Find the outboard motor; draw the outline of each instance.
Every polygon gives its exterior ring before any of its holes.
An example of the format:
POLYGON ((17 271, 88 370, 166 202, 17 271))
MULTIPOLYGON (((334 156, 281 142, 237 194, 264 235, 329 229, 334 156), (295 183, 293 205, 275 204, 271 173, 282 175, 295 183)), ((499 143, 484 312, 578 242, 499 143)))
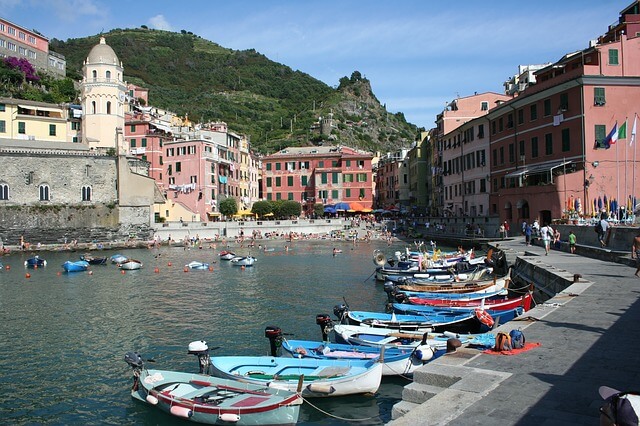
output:
POLYGON ((144 363, 142 357, 136 352, 127 352, 124 357, 125 362, 131 366, 133 370, 133 380, 132 391, 138 391, 139 379, 140 375, 144 367, 144 363))
POLYGON ((200 341, 195 341, 191 342, 188 346, 188 354, 192 354, 198 356, 199 366, 199 374, 209 374, 209 369, 211 365, 208 344, 203 340, 200 341))
POLYGON ((335 305, 333 309, 334 314, 338 319, 341 324, 348 324, 347 315, 349 308, 346 304, 342 304, 338 305, 335 305))
POLYGON ((282 331, 279 327, 275 326, 267 326, 265 329, 265 337, 269 338, 270 344, 270 350, 271 356, 276 357, 281 355, 281 348, 283 339, 283 335, 282 331))
POLYGON ((398 290, 396 284, 391 281, 386 281, 384 284, 384 290, 388 297, 388 302, 392 303, 393 302, 395 301, 394 297, 398 290))
POLYGON ((406 293, 402 292, 396 292, 394 296, 396 302, 399 303, 405 303, 408 299, 406 293))
POLYGON ((316 324, 320 326, 322 335, 322 341, 327 342, 329 341, 328 337, 329 333, 333 330, 333 322, 329 315, 325 314, 318 314, 316 317, 316 324))

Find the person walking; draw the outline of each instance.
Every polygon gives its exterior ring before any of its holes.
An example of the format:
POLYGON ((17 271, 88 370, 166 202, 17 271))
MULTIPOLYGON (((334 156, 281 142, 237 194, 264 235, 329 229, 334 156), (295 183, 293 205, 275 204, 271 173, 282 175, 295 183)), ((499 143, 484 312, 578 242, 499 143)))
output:
POLYGON ((533 230, 532 229, 531 225, 527 223, 525 227, 524 233, 525 237, 525 242, 527 246, 531 246, 531 239, 533 230))
POLYGON ((605 218, 606 217, 603 213, 600 220, 596 225, 596 232, 598 235, 598 239, 602 247, 606 247, 605 236, 606 236, 609 225, 605 218))
POLYGON ((544 245, 545 251, 545 255, 548 255, 550 248, 551 239, 553 238, 554 232, 552 228, 547 224, 545 224, 540 230, 541 237, 544 245))
POLYGON ((634 237, 632 245, 631 257, 632 259, 636 259, 636 266, 637 268, 635 274, 636 277, 640 277, 639 272, 640 274, 640 232, 634 237))
POLYGON ((570 250, 570 253, 575 254, 576 244, 576 239, 577 241, 576 235, 572 232, 574 231, 570 231, 568 238, 570 250))

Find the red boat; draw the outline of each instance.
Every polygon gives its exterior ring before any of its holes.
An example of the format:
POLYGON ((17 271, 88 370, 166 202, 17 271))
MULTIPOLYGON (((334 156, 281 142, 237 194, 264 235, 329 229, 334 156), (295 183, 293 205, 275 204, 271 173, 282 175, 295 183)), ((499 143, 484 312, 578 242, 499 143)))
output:
POLYGON ((532 300, 532 293, 530 292, 522 296, 509 298, 503 297, 487 299, 467 300, 458 300, 431 298, 409 297, 408 300, 410 304, 431 306, 436 307, 456 309, 461 308, 467 309, 472 308, 483 308, 493 310, 510 310, 522 306, 525 312, 530 309, 532 300))

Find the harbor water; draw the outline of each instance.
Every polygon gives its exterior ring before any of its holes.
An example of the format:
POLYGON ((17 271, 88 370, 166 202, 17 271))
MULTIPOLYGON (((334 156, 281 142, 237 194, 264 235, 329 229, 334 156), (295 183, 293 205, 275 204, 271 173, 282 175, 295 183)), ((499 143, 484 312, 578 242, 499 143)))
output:
MULTIPOLYGON (((374 248, 390 254, 405 247, 396 242, 392 247, 380 241, 355 244, 322 240, 286 242, 279 240, 261 242, 274 251, 231 247, 240 255, 251 254, 258 259, 255 266, 244 269, 216 258, 220 249, 168 247, 119 251, 144 263, 142 270, 122 272, 113 264, 90 266, 90 272, 64 273, 61 266, 65 260, 79 260, 79 252, 44 252, 39 255, 47 260, 47 267, 26 270, 23 263, 32 253, 16 253, 0 258, 5 267, 0 273, 0 385, 0 416, 5 424, 178 424, 182 421, 130 398, 132 375, 122 356, 129 351, 137 351, 154 361, 152 368, 198 372, 197 358, 186 353, 189 341, 206 340, 213 355, 269 355, 269 342, 264 336, 265 326, 277 326, 296 339, 321 340, 320 328, 314 322, 317 314, 333 314, 333 307, 346 301, 352 309, 378 311, 384 310, 386 299, 382 284, 374 282, 372 256, 374 248), (194 260, 211 263, 213 270, 185 270, 185 265, 194 260), (334 247, 344 250, 339 255, 331 255, 334 247)), ((401 399, 402 387, 409 383, 406 378, 385 378, 377 394, 309 400, 314 406, 304 403, 298 423, 328 425, 355 424, 354 419, 367 419, 356 423, 363 425, 383 424, 390 420, 392 406, 401 399)), ((114 251, 97 251, 94 256, 111 256, 114 251)))

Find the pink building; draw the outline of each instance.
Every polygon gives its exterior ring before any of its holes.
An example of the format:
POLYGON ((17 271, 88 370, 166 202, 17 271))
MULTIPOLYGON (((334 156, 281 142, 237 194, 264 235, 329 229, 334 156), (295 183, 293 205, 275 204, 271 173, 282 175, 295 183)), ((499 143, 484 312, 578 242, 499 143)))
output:
POLYGON ((373 154, 358 151, 347 147, 320 146, 318 147, 294 147, 286 148, 276 153, 262 158, 262 192, 264 200, 293 200, 303 203, 303 209, 307 214, 313 211, 313 205, 317 203, 325 204, 334 204, 340 202, 358 202, 368 209, 372 207, 373 200, 372 163, 373 154))
POLYGON ((606 210, 604 199, 616 199, 619 206, 626 206, 629 199, 639 195, 640 185, 634 175, 637 167, 636 143, 630 146, 631 130, 640 108, 640 15, 637 1, 621 12, 618 22, 609 26, 606 33, 585 49, 567 54, 558 61, 536 72, 537 83, 524 90, 518 97, 491 110, 488 115, 490 123, 491 187, 490 212, 515 225, 525 220, 530 221, 537 219, 544 223, 561 217, 572 218, 579 214, 593 215, 600 210, 606 210), (626 135, 621 135, 617 142, 608 137, 617 125, 617 130, 626 122, 626 135))

